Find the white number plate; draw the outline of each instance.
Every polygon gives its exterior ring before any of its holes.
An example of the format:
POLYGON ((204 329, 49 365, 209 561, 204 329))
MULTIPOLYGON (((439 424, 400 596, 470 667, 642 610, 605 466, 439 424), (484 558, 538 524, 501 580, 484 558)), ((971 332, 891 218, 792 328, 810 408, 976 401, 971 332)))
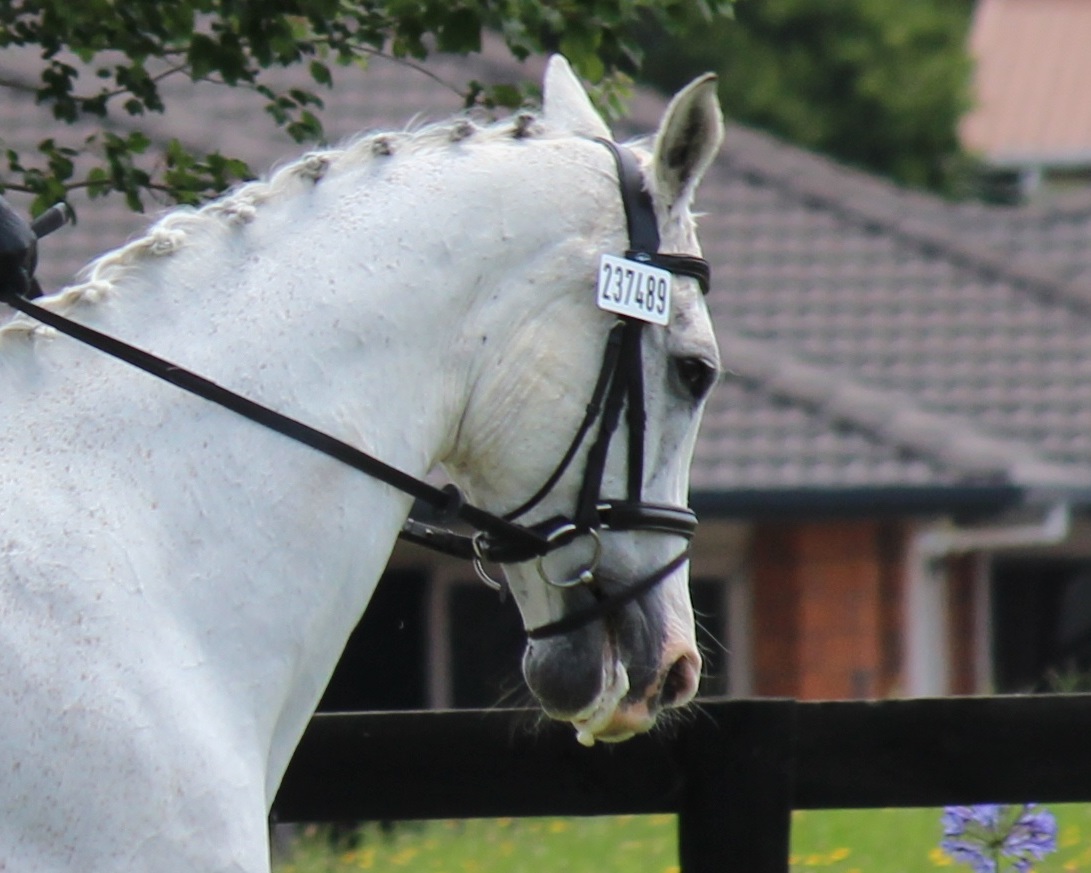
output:
POLYGON ((671 312, 671 273, 664 269, 609 254, 602 254, 600 262, 597 289, 597 305, 604 310, 661 325, 667 325, 671 312))

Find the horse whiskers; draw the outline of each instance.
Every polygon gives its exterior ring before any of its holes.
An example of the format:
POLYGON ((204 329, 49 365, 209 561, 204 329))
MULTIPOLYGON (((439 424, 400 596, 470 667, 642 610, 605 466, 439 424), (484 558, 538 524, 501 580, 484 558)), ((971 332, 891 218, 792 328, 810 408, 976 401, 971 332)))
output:
POLYGON ((511 707, 520 708, 534 706, 535 702, 532 695, 520 676, 512 676, 504 683, 507 687, 501 690, 496 700, 487 709, 492 710, 511 707))
POLYGON ((701 641, 700 646, 703 655, 707 651, 712 651, 717 650, 725 655, 730 655, 730 650, 706 624, 695 614, 695 626, 704 633, 706 639, 701 641))
MULTIPOLYGON (((698 698, 686 708, 684 712, 691 723, 699 718, 703 718, 713 725, 719 726, 716 720, 702 704, 701 698, 698 698)), ((682 711, 675 711, 681 713, 682 711)))

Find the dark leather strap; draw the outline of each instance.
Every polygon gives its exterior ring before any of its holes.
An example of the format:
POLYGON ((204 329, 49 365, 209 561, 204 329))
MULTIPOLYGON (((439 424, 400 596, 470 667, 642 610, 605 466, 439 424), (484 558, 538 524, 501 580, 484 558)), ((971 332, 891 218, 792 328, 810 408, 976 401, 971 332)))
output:
POLYGON ((710 289, 711 273, 709 264, 705 259, 690 255, 656 253, 647 259, 634 252, 627 252, 626 256, 636 260, 641 260, 664 269, 676 275, 684 275, 696 279, 703 294, 707 295, 710 289))
POLYGON ((612 531, 651 530, 692 538, 696 530, 698 521, 696 515, 689 507, 644 502, 618 501, 605 501, 599 504, 599 516, 604 527, 612 531))
POLYGON ((688 276, 697 280, 704 295, 710 291, 711 271, 707 260, 693 255, 659 253, 660 239, 656 216, 650 195, 645 187, 643 174, 634 153, 629 149, 605 138, 596 138, 596 141, 606 146, 613 156, 617 167, 629 238, 629 248, 625 254, 627 258, 667 270, 673 274, 688 276))
POLYGON ((585 410, 585 414, 568 448, 558 465, 538 490, 523 503, 503 516, 506 520, 513 521, 518 519, 540 503, 555 486, 571 463, 591 428, 602 413, 605 396, 617 369, 625 324, 619 321, 609 333, 597 381, 585 410))
POLYGON ((658 253, 660 242, 657 219, 650 195, 645 187, 644 177, 635 154, 631 151, 606 138, 596 138, 596 141, 607 147, 614 157, 618 170, 619 182, 626 219, 630 251, 626 256, 641 255, 653 256, 658 253))
POLYGON ((175 364, 39 306, 5 289, 0 291, 0 298, 10 306, 67 335, 188 392, 221 406, 260 425, 305 445, 385 483, 433 507, 442 515, 460 519, 495 538, 535 555, 546 554, 554 547, 530 528, 516 524, 465 502, 455 486, 438 488, 391 466, 334 437, 253 401, 175 364))
POLYGON ((539 640, 570 633, 598 620, 615 614, 628 604, 647 593, 686 563, 690 557, 688 547, 673 559, 640 581, 627 586, 616 594, 605 596, 592 605, 569 613, 557 620, 526 631, 527 637, 531 640, 539 640))

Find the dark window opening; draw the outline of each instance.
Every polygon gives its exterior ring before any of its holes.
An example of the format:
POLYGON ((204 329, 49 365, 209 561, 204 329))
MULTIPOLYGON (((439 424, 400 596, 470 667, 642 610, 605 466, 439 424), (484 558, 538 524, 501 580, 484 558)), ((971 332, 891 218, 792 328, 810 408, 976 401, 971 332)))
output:
POLYGON ((426 640, 427 628, 426 605, 427 578, 424 573, 408 571, 388 571, 382 578, 361 620, 352 634, 318 707, 319 711, 401 710, 423 708, 427 705, 426 688, 426 640))
POLYGON ((993 574, 993 655, 997 692, 1091 690, 1091 562, 1067 559, 1009 559, 995 562, 993 574))
POLYGON ((457 708, 481 708, 531 705, 530 693, 522 679, 521 661, 526 642, 519 613, 510 599, 501 604, 496 593, 477 583, 453 586, 450 599, 449 629, 451 644, 452 703, 457 708))
POLYGON ((725 587, 721 581, 710 579, 692 579, 691 584, 691 597, 697 624, 697 640, 703 663, 699 694, 703 696, 721 696, 729 693, 727 640, 722 637, 727 624, 725 587))

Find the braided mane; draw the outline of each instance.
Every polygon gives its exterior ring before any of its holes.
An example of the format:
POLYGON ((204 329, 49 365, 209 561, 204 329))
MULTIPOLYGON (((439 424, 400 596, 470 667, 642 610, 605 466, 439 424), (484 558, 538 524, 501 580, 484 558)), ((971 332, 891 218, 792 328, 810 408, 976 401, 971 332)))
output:
MULTIPOLYGON (((310 186, 373 162, 428 152, 470 141, 481 144, 544 135, 545 130, 537 115, 522 113, 495 122, 481 123, 466 115, 440 122, 395 132, 373 132, 354 138, 341 146, 313 150, 275 169, 266 177, 247 182, 199 207, 177 207, 164 214, 140 237, 91 261, 81 272, 77 282, 39 301, 42 306, 62 312, 78 304, 96 303, 116 291, 123 279, 142 264, 175 253, 210 229, 238 227, 252 222, 264 204, 288 197, 310 186)), ((16 316, 0 327, 0 340, 4 335, 46 332, 51 330, 26 317, 16 316)))

